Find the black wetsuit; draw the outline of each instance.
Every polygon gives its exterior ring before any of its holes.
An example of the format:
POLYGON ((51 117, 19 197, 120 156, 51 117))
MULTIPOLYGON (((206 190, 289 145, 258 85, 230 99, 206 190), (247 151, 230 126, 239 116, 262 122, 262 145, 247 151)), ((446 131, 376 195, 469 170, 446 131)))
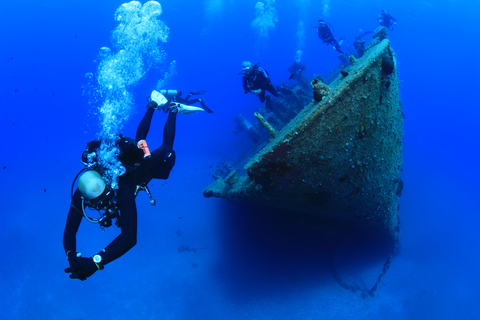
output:
POLYGON ((276 97, 280 96, 276 89, 271 82, 268 72, 263 68, 257 65, 253 65, 250 69, 246 70, 242 78, 242 85, 245 93, 261 90, 258 94, 259 98, 262 103, 267 99, 265 95, 265 91, 268 91, 276 97))
POLYGON ((305 64, 301 63, 301 62, 296 60, 293 64, 289 66, 287 70, 289 71, 291 75, 291 79, 300 77, 302 73, 306 68, 305 64))
MULTIPOLYGON (((137 210, 135 200, 135 194, 136 186, 142 183, 146 184, 152 179, 167 179, 175 163, 175 153, 173 150, 173 144, 175 136, 176 118, 177 114, 170 112, 164 127, 163 136, 163 144, 158 148, 151 152, 151 157, 144 159, 142 150, 138 149, 135 144, 131 144, 125 150, 121 150, 120 160, 128 163, 128 167, 135 163, 134 168, 123 175, 119 177, 116 202, 120 217, 118 222, 122 232, 100 253, 102 259, 102 266, 118 258, 124 254, 136 244, 137 238, 137 210)), ((80 192, 76 189, 73 200, 69 210, 63 237, 63 244, 66 255, 70 252, 77 253, 76 240, 76 235, 83 216, 81 212, 82 205, 81 201, 80 192)), ((146 139, 154 111, 154 109, 147 109, 147 110, 137 129, 135 142, 146 139)))
POLYGON ((343 52, 340 48, 340 46, 336 39, 335 39, 331 30, 328 24, 323 22, 321 22, 318 28, 318 36, 322 39, 323 43, 331 44, 334 45, 336 51, 340 53, 344 53, 343 52))
POLYGON ((395 18, 394 18, 389 14, 385 12, 383 12, 379 14, 377 20, 381 26, 384 26, 392 30, 393 30, 393 26, 396 22, 395 18))

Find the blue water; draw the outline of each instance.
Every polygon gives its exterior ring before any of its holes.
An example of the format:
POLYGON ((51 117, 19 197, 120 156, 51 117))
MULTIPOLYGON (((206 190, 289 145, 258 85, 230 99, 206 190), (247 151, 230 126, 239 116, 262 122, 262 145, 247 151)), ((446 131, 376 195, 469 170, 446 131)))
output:
MULTIPOLYGON (((98 72, 100 47, 109 47, 115 52, 111 35, 118 25, 113 16, 122 1, 22 1, 3 2, 0 12, 1 41, 0 60, 1 79, 0 94, 1 115, 0 200, 1 215, 0 234, 0 319, 480 319, 480 278, 479 274, 480 246, 478 194, 480 175, 478 164, 480 106, 477 95, 480 89, 478 56, 480 49, 477 26, 479 1, 438 0, 434 1, 324 0, 265 1, 265 10, 257 21, 256 0, 163 0, 160 19, 169 29, 168 41, 160 45, 165 59, 144 72, 124 90, 131 95, 131 109, 122 110, 115 122, 109 117, 109 126, 119 125, 126 135, 133 136, 145 109, 145 97, 164 79, 164 87, 186 91, 208 90, 202 97, 214 114, 178 115, 176 143, 177 163, 168 181, 153 181, 151 189, 159 204, 152 208, 145 193, 137 199, 139 211, 138 243, 131 251, 84 282, 69 279, 63 270, 67 265, 62 246, 62 235, 70 198, 70 185, 81 166, 80 156, 86 144, 100 133, 102 99, 92 102, 92 96, 84 93, 88 80, 84 75, 98 72), (389 36, 397 57, 405 119, 403 179, 406 185, 401 200, 401 228, 400 249, 373 298, 340 288, 325 266, 319 240, 304 222, 219 199, 205 199, 201 190, 214 179, 210 176, 218 162, 235 154, 234 116, 241 113, 254 122, 253 113, 260 105, 254 94, 243 95, 240 76, 242 60, 260 62, 270 73, 274 84, 286 81, 297 50, 302 49, 308 75, 326 74, 339 63, 335 50, 319 41, 314 28, 321 17, 335 26, 335 35, 351 43, 359 29, 370 30, 377 27, 376 16, 383 7, 399 22, 389 36), (177 252, 182 245, 199 249, 195 252, 177 252), (164 78, 171 62, 175 61, 175 72, 164 78)), ((382 260, 352 248, 343 261, 341 275, 346 282, 372 285, 381 269, 382 260)), ((102 233, 97 226, 83 222, 78 235, 78 246, 87 257, 97 252, 118 235, 115 226, 102 233)), ((156 114, 149 137, 161 136, 165 116, 156 114)))

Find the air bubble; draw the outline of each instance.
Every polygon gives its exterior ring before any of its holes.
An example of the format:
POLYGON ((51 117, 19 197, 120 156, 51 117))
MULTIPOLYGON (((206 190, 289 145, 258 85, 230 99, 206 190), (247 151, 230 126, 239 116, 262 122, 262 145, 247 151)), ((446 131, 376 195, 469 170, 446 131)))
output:
MULTIPOLYGON (((123 129, 125 123, 129 118, 134 108, 131 91, 152 67, 159 67, 165 62, 166 53, 162 46, 168 39, 169 29, 159 18, 162 12, 160 3, 153 1, 148 1, 143 5, 137 1, 131 1, 118 7, 114 16, 119 25, 112 31, 112 47, 101 47, 98 54, 97 85, 96 90, 88 90, 101 98, 93 101, 103 100, 98 108, 100 119, 101 132, 97 135, 102 141, 99 154, 100 162, 106 169, 105 178, 112 187, 117 186, 117 178, 126 172, 118 158, 118 149, 115 142, 117 136, 123 129)), ((85 78, 92 79, 93 74, 87 74, 85 78)))

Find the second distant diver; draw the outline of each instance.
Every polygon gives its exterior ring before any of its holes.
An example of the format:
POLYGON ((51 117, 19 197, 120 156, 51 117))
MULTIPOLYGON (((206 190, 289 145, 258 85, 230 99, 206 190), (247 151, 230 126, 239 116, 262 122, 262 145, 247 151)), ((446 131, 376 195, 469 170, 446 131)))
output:
POLYGON ((272 83, 269 75, 267 71, 262 67, 257 64, 252 65, 250 61, 245 61, 242 63, 243 71, 242 84, 245 95, 249 92, 259 96, 259 98, 262 103, 266 101, 266 109, 272 109, 271 98, 265 95, 266 91, 268 91, 277 98, 279 93, 272 83))
POLYGON ((391 15, 386 12, 386 10, 382 9, 380 14, 378 15, 377 20, 381 26, 383 26, 392 30, 393 32, 393 27, 396 23, 396 20, 391 15))
POLYGON ((310 87, 310 82, 305 74, 306 67, 305 63, 301 62, 301 57, 303 53, 301 50, 297 50, 295 57, 295 60, 287 69, 290 74, 288 80, 293 80, 294 78, 297 82, 297 83, 304 87, 308 90, 310 87))
POLYGON ((340 45, 334 37, 330 25, 326 23, 323 19, 319 19, 318 22, 319 22, 318 31, 318 36, 322 39, 323 43, 331 44, 333 45, 335 50, 340 53, 344 52, 340 49, 340 45))
POLYGON ((303 63, 298 59, 296 59, 295 62, 290 65, 287 70, 289 71, 290 75, 288 79, 289 80, 296 79, 294 78, 299 79, 302 75, 303 71, 306 69, 306 65, 303 63))

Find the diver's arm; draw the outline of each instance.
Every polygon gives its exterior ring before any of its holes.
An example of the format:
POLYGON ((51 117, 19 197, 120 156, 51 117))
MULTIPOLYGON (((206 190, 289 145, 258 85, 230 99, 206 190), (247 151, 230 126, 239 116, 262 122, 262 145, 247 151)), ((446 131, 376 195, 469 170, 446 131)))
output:
POLYGON ((136 245, 137 237, 137 208, 136 208, 134 191, 133 187, 128 185, 124 182, 120 182, 117 196, 118 200, 118 208, 120 212, 120 224, 121 232, 104 250, 98 253, 102 256, 102 266, 111 262, 120 257, 136 245))
POLYGON ((147 110, 139 125, 137 129, 135 141, 137 143, 141 140, 146 140, 146 138, 148 134, 153 115, 155 109, 151 108, 147 108, 147 110))
POLYGON ((69 210, 64 231, 63 238, 63 244, 65 252, 68 256, 69 251, 70 252, 76 253, 76 235, 82 219, 82 215, 80 212, 81 208, 81 204, 80 191, 76 190, 69 210))
POLYGON ((269 80, 269 76, 264 68, 260 67, 259 66, 258 71, 259 71, 262 78, 269 80))
MULTIPOLYGON (((72 279, 77 279, 84 281, 98 270, 102 270, 106 264, 116 259, 121 256, 136 244, 137 220, 137 213, 135 203, 135 199, 133 187, 125 187, 124 183, 120 186, 119 190, 125 190, 118 193, 119 199, 118 204, 122 217, 121 234, 116 238, 103 250, 92 257, 82 257, 76 254, 76 246, 75 235, 78 229, 82 216, 73 206, 68 215, 64 236, 64 247, 67 254, 69 265, 64 271, 71 274, 68 276, 72 279), (98 255, 101 257, 101 261, 95 261, 98 255)), ((78 195, 78 191, 75 193, 78 195)))
POLYGON ((247 80, 245 76, 242 79, 242 84, 244 91, 244 93, 248 93, 250 90, 247 85, 247 80))

